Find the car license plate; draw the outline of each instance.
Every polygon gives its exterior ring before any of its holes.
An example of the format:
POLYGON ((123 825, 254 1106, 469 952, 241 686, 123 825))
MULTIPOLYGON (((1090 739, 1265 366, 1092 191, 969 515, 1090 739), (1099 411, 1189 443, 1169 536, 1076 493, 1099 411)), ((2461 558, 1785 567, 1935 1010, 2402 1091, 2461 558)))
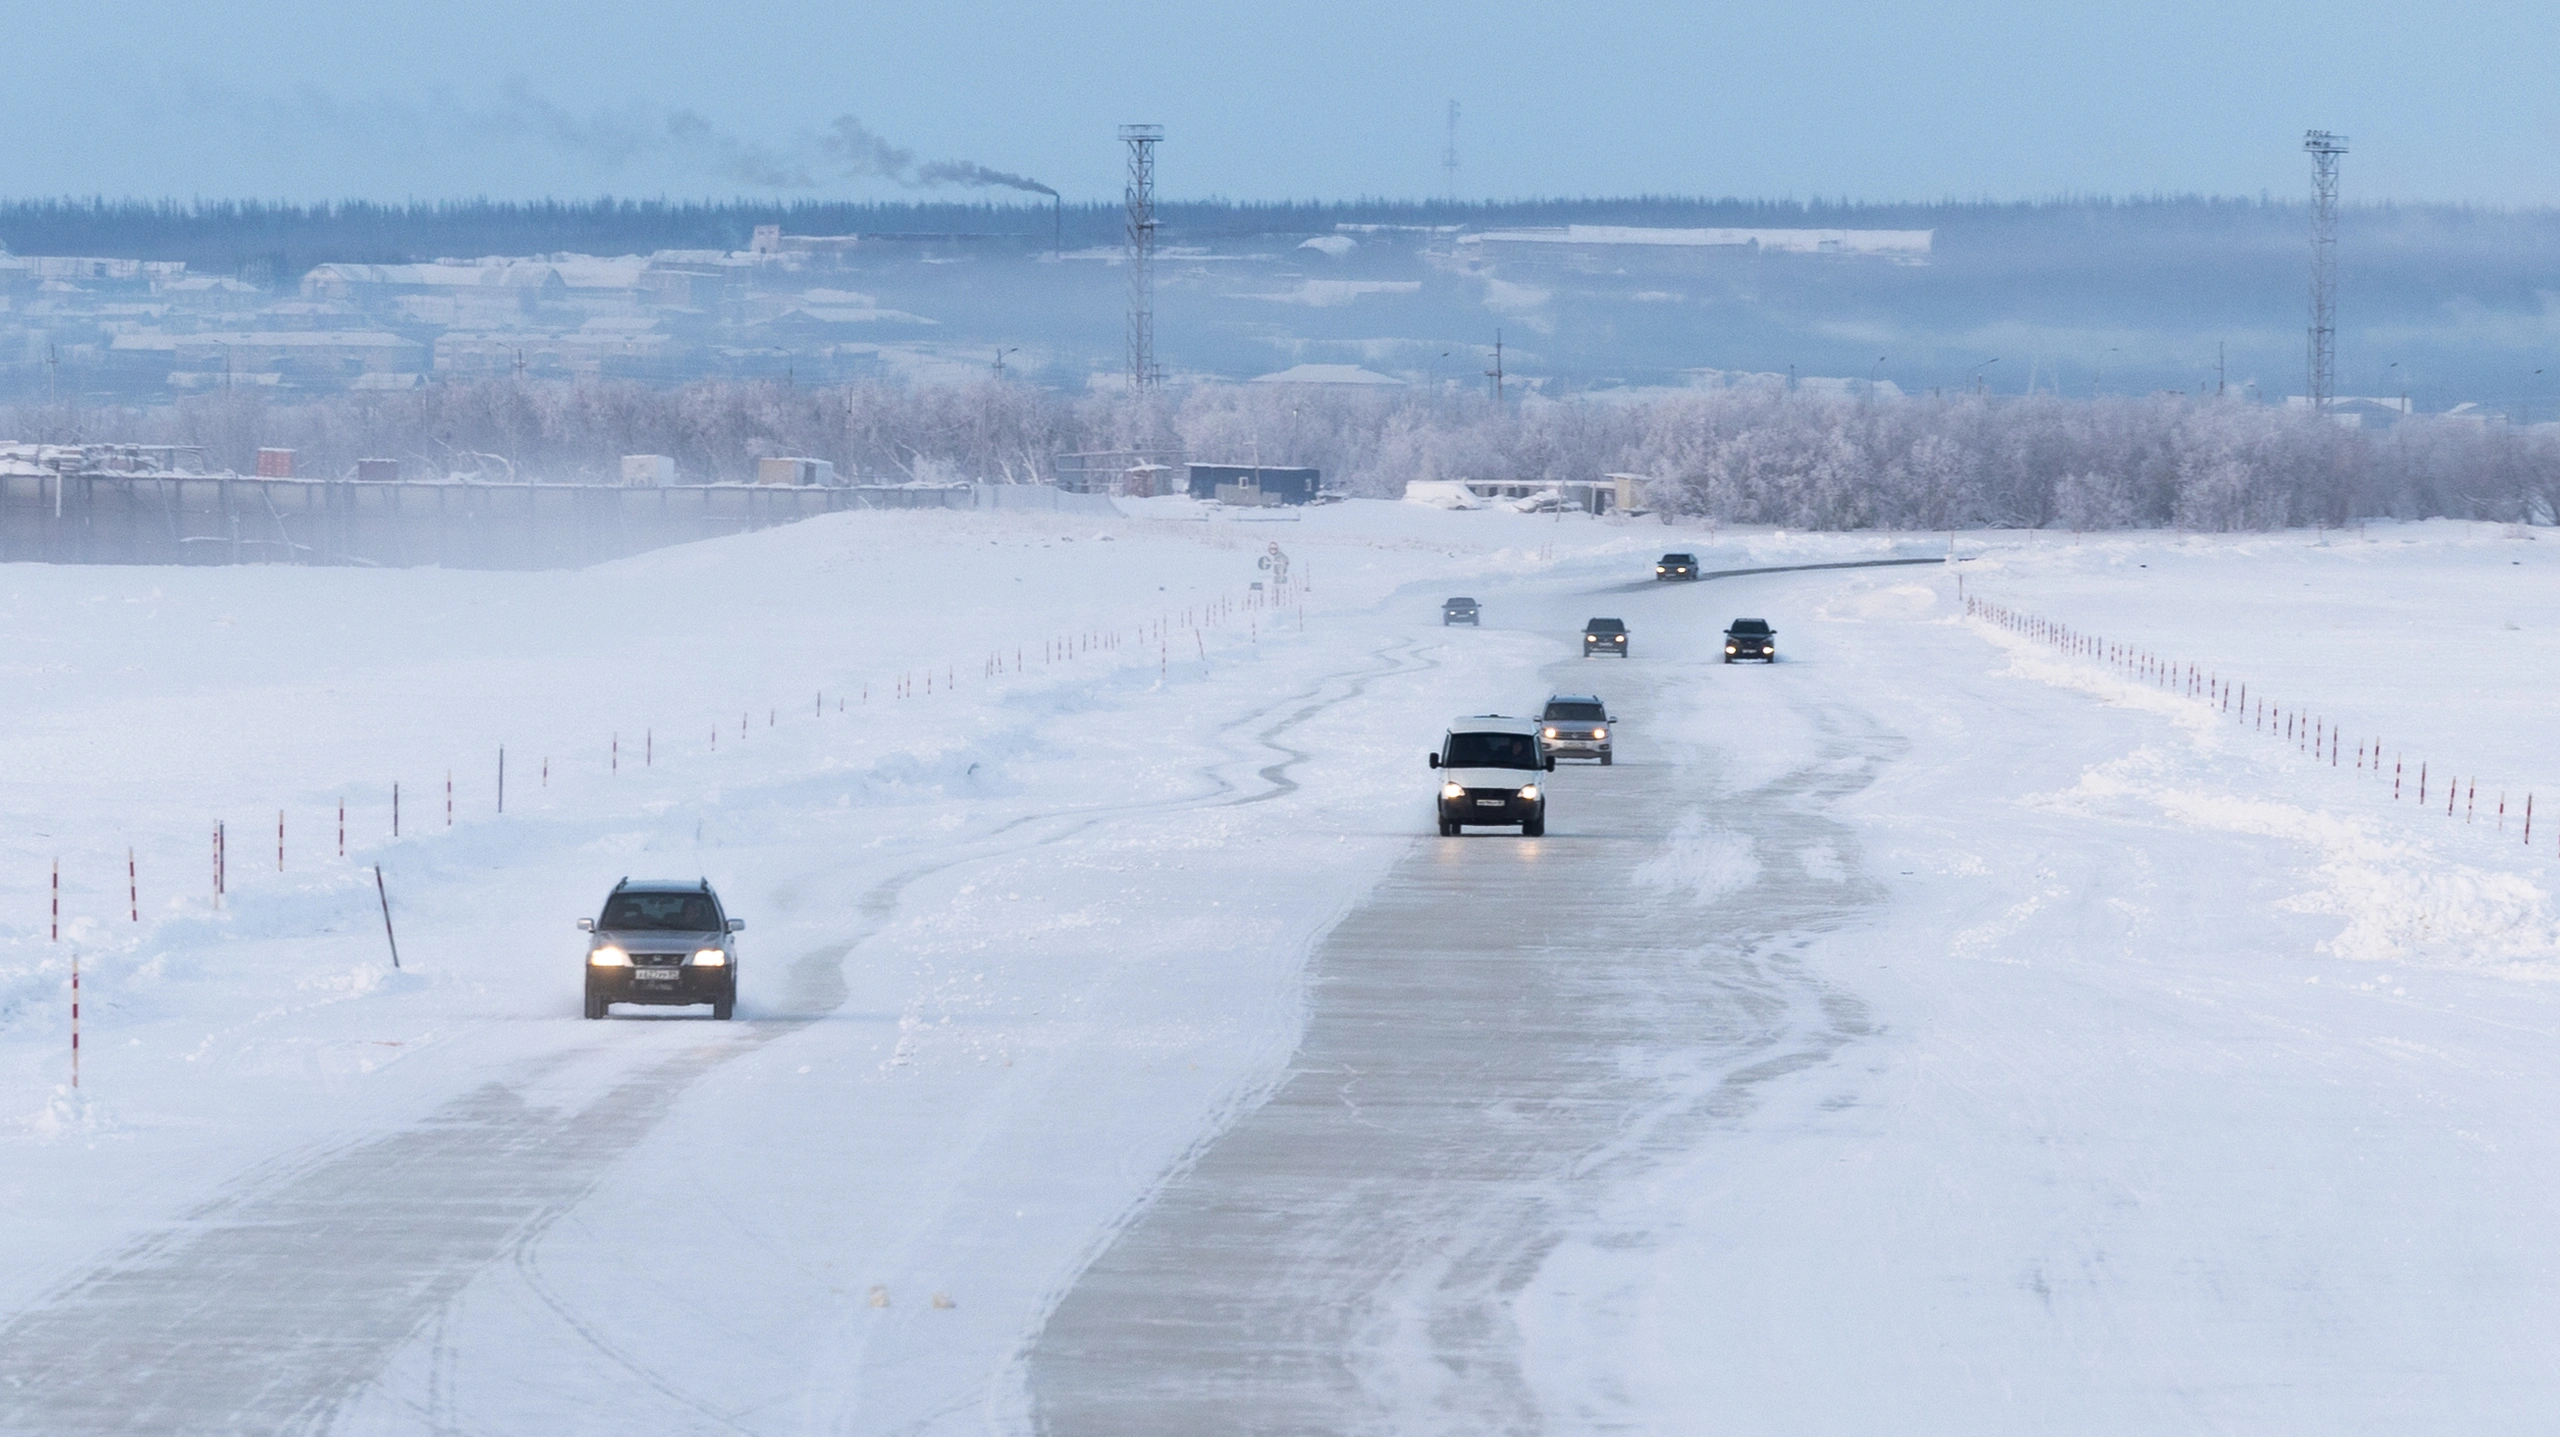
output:
POLYGON ((674 967, 653 968, 643 967, 633 969, 636 978, 642 982, 671 983, 678 978, 680 970, 674 967))
POLYGON ((1504 806, 1505 801, 1501 799, 1481 799, 1474 800, 1479 807, 1500 807, 1504 806))

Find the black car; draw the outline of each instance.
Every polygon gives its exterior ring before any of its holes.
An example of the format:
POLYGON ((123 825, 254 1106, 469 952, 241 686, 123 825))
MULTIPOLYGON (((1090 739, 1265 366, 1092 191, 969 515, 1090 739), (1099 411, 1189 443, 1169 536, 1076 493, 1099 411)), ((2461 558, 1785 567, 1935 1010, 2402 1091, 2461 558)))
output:
POLYGON ((1731 663, 1741 659, 1755 659, 1775 663, 1775 632, 1765 620, 1757 618, 1736 618, 1725 631, 1724 662, 1731 663))
POLYGON ((1655 570, 1656 580, 1696 580, 1700 575, 1699 563, 1693 554, 1676 552, 1663 554, 1658 561, 1655 570))
POLYGON ((1583 655, 1587 657, 1597 654, 1612 654, 1624 658, 1628 652, 1628 633, 1621 619, 1594 617, 1587 623, 1583 636, 1583 655))
POLYGON ((1444 626, 1461 622, 1480 627, 1480 607, 1475 599, 1468 597, 1452 597, 1444 601, 1442 608, 1444 626))
POLYGON ((733 936, 744 928, 744 921, 727 917, 707 880, 624 880, 615 886, 598 918, 579 920, 578 927, 592 935, 585 965, 585 1018, 601 1019, 613 1003, 660 1005, 710 1004, 714 1020, 731 1019, 737 992, 738 959, 733 936))

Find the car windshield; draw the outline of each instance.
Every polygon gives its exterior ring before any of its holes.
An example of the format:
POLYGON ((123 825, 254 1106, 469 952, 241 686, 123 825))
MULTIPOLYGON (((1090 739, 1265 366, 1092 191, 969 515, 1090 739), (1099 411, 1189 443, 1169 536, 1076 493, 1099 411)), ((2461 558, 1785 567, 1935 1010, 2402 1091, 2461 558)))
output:
POLYGON ((1624 631, 1625 626, 1621 620, 1613 618, 1594 618, 1587 624, 1587 632, 1612 633, 1624 631))
POLYGON ((1537 743, 1527 734, 1493 732, 1450 733, 1443 762, 1446 768, 1493 768, 1536 769, 1541 766, 1537 743))
POLYGON ((1446 600, 1446 607, 1469 608, 1477 607, 1477 601, 1471 598, 1463 597, 1456 597, 1446 600))
POLYGON ((1693 556, 1683 553, 1665 554, 1661 562, 1667 564, 1689 564, 1694 563, 1693 556))
POLYGON ((1598 703, 1569 702, 1553 702, 1548 705, 1544 717, 1549 720, 1601 722, 1605 720, 1605 708, 1598 703))
POLYGON ((646 930, 696 932, 718 931, 721 925, 715 902, 707 893, 685 893, 622 892, 610 897, 598 926, 602 929, 620 931, 646 930))
POLYGON ((1731 626, 1731 630, 1736 633, 1763 634, 1771 632, 1770 627, 1765 620, 1753 618, 1736 619, 1731 626))

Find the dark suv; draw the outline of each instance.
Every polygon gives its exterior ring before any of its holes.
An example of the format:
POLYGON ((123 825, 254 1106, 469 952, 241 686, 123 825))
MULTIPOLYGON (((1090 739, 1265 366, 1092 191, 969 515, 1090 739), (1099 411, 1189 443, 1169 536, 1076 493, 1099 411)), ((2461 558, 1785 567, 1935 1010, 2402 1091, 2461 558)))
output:
POLYGON ((1628 653, 1628 632, 1621 619, 1594 617, 1587 623, 1583 636, 1582 652, 1585 657, 1601 654, 1612 654, 1624 658, 1628 653))
POLYGON ((1698 561, 1693 554, 1675 552, 1665 554, 1658 560, 1655 571, 1657 580, 1696 580, 1700 573, 1698 561))
POLYGON ((1736 618, 1725 631, 1724 662, 1731 663, 1739 659, 1758 659, 1772 664, 1775 660, 1775 632, 1763 618, 1736 618))
POLYGON ((738 962, 733 935, 743 929, 744 921, 727 917, 707 880, 624 880, 615 886, 598 918, 579 920, 578 928, 592 934, 585 966, 585 1018, 601 1019, 613 1002, 658 1005, 710 1004, 714 1020, 730 1020, 736 999, 738 962))
POLYGON ((1463 622, 1472 626, 1480 626, 1480 607, 1477 601, 1470 597, 1453 597, 1444 601, 1442 608, 1444 626, 1463 622))

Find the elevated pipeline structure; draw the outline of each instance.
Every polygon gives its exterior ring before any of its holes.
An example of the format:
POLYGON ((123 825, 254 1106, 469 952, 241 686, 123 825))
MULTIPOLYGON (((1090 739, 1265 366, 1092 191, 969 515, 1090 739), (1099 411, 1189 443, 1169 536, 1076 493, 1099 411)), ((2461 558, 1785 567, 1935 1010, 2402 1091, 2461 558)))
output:
POLYGON ((1107 497, 1063 493, 1045 486, 975 485, 788 486, 748 484, 641 486, 504 482, 316 479, 118 469, 49 470, 32 464, 0 467, 0 562, 149 565, 258 563, 516 570, 578 567, 662 547, 772 527, 839 511, 890 508, 1079 510, 1114 512, 1107 497))

